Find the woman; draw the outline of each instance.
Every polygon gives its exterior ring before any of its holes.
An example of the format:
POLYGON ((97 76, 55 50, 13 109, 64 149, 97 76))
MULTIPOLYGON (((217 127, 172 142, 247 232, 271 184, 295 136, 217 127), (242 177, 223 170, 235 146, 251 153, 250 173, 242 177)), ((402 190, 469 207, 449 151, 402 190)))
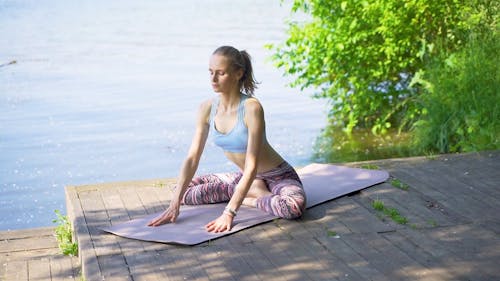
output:
POLYGON ((260 209, 279 217, 290 219, 300 217, 305 207, 305 194, 300 180, 295 170, 267 143, 263 108, 260 103, 253 95, 256 86, 249 54, 229 46, 223 46, 216 49, 210 58, 209 65, 212 86, 218 97, 203 102, 199 108, 196 129, 188 154, 181 168, 174 197, 166 211, 151 221, 148 226, 156 226, 175 221, 179 214, 180 204, 189 205, 228 202, 224 212, 217 218, 206 225, 206 230, 210 232, 222 232, 231 230, 233 220, 242 204, 260 209), (236 165, 240 171, 226 174, 214 174, 193 178, 210 131, 213 131, 215 144, 222 148, 226 157, 236 165))

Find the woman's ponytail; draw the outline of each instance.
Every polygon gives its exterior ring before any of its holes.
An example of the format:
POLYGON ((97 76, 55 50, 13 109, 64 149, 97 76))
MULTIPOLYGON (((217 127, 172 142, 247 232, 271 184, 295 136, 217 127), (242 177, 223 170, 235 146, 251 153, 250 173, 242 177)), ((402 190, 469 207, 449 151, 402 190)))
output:
POLYGON ((251 57, 248 53, 248 52, 244 50, 240 51, 244 67, 244 73, 240 81, 242 83, 241 87, 246 94, 250 96, 251 96, 255 93, 254 92, 257 87, 256 85, 257 83, 254 76, 251 61, 251 57))

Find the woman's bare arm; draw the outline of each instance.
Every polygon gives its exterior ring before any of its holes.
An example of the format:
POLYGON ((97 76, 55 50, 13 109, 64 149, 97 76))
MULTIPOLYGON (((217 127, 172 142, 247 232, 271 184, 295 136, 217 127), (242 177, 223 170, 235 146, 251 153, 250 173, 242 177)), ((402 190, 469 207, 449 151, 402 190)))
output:
POLYGON ((180 204, 187 187, 192 179, 196 171, 207 140, 209 129, 209 125, 208 120, 211 107, 211 101, 209 100, 201 104, 198 113, 196 124, 196 128, 189 151, 181 167, 178 178, 174 197, 166 211, 148 223, 148 226, 158 226, 166 223, 173 222, 177 219, 179 212, 180 204))
MULTIPOLYGON (((234 211, 238 210, 247 194, 250 187, 255 178, 257 171, 258 159, 262 145, 264 130, 264 115, 262 107, 256 99, 248 99, 245 104, 245 119, 248 129, 248 134, 249 136, 245 161, 245 165, 243 171, 243 175, 239 182, 235 188, 235 191, 226 207, 234 211)), ((220 217, 206 225, 207 232, 220 232, 229 231, 232 226, 233 216, 229 213, 224 212, 220 217)))

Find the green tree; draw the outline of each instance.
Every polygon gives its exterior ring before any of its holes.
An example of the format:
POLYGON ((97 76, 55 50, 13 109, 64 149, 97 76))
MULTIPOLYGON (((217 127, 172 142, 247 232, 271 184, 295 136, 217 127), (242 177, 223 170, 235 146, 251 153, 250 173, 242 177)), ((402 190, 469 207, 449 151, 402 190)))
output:
POLYGON ((371 128, 374 133, 383 133, 389 128, 409 129, 421 114, 421 104, 417 102, 424 89, 423 76, 426 66, 433 57, 445 57, 460 48, 467 39, 471 26, 477 25, 481 20, 471 20, 471 13, 484 20, 485 15, 472 12, 479 4, 488 8, 496 1, 422 0, 294 0, 292 13, 305 12, 310 18, 305 22, 289 22, 288 39, 283 43, 269 46, 274 52, 272 59, 287 74, 295 78, 291 85, 306 88, 314 88, 316 97, 327 98, 331 105, 329 115, 332 125, 344 128, 348 133, 357 128, 371 128))
POLYGON ((442 60, 438 59, 426 69, 423 79, 429 87, 424 95, 419 99, 424 109, 421 118, 416 122, 413 130, 415 147, 420 152, 437 152, 442 153, 500 149, 500 66, 499 62, 500 52, 500 33, 490 34, 481 34, 480 38, 474 37, 469 40, 462 50, 442 60))

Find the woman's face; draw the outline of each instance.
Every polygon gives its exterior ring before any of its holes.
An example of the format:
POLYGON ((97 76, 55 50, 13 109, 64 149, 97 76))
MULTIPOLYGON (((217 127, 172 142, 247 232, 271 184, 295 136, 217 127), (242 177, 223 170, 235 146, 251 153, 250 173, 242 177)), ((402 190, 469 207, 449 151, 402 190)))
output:
POLYGON ((235 90, 239 92, 239 80, 242 75, 241 71, 233 71, 230 67, 229 60, 224 56, 217 54, 211 56, 209 63, 209 70, 212 88, 213 88, 214 92, 220 93, 222 92, 229 93, 235 90))

